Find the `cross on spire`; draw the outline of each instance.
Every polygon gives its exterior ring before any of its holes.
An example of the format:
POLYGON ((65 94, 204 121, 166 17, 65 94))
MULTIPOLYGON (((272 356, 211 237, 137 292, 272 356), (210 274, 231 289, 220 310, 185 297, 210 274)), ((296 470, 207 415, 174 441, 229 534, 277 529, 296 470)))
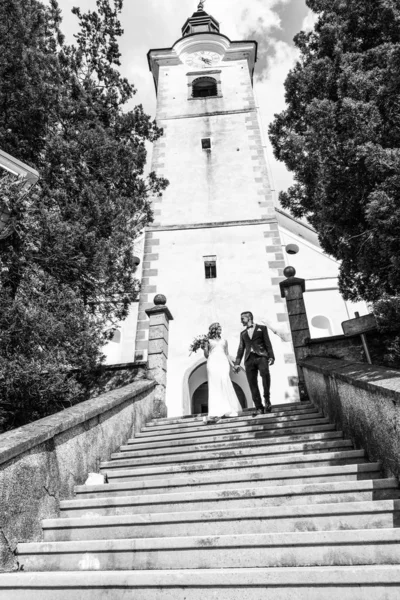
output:
POLYGON ((203 11, 204 9, 204 4, 206 0, 200 0, 198 7, 198 11, 203 11))

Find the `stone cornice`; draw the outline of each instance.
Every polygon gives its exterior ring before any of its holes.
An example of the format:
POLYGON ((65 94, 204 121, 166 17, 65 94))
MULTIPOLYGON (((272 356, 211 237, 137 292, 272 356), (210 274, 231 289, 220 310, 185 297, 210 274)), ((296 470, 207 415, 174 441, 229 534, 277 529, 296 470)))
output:
MULTIPOLYGON (((164 121, 181 119, 198 118, 214 116, 219 116, 239 114, 255 113, 257 109, 253 108, 245 108, 247 109, 230 110, 220 111, 204 112, 200 113, 179 115, 168 117, 161 117, 157 116, 157 121, 164 121)), ((202 98, 196 98, 191 100, 199 101, 206 100, 202 98)))
POLYGON ((155 86, 157 91, 160 66, 171 66, 184 64, 184 58, 186 55, 197 51, 206 50, 214 52, 221 57, 221 61, 246 60, 248 64, 249 71, 252 79, 255 63, 257 60, 257 42, 253 40, 243 41, 232 41, 226 36, 220 33, 207 32, 201 33, 191 34, 180 39, 170 48, 165 48, 151 49, 147 55, 150 70, 153 74, 155 86))
POLYGON ((202 229, 248 226, 254 226, 266 224, 277 223, 277 218, 274 216, 269 218, 233 221, 212 222, 206 223, 175 224, 168 225, 149 226, 145 229, 150 232, 159 231, 174 231, 179 230, 202 229))

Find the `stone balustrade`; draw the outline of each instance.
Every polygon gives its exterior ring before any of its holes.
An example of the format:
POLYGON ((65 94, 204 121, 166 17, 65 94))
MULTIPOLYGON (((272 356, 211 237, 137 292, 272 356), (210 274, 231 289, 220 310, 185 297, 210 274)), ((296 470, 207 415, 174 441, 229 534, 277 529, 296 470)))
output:
POLYGON ((312 401, 344 434, 352 440, 356 448, 364 448, 370 461, 381 461, 385 476, 400 477, 400 372, 382 367, 337 359, 318 357, 308 357, 300 362, 309 396, 312 401))
POLYGON ((146 379, 140 379, 132 383, 12 431, 0 435, 0 570, 7 571, 18 569, 18 563, 14 553, 18 542, 29 541, 40 541, 42 535, 41 522, 42 518, 54 518, 59 516, 59 503, 61 499, 73 498, 74 486, 84 484, 89 472, 98 472, 101 461, 107 460, 131 436, 138 432, 144 424, 154 416, 154 397, 156 382, 146 379))
POLYGON ((333 336, 322 338, 310 339, 307 317, 303 295, 305 291, 305 280, 295 277, 296 273, 292 267, 287 267, 284 272, 287 279, 280 284, 282 296, 286 298, 290 325, 299 376, 299 385, 303 398, 308 398, 321 409, 322 413, 352 440, 356 448, 364 448, 370 461, 380 461, 386 476, 400 477, 400 371, 382 366, 367 364, 360 337, 333 336))

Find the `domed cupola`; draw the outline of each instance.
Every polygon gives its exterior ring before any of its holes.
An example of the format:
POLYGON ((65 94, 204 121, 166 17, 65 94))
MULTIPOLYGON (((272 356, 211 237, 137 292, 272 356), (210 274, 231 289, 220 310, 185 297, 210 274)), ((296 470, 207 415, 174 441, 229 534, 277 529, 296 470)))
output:
POLYGON ((199 2, 197 10, 185 23, 182 29, 182 35, 187 36, 195 34, 208 33, 220 33, 220 27, 219 22, 210 15, 204 10, 204 4, 205 0, 199 2))

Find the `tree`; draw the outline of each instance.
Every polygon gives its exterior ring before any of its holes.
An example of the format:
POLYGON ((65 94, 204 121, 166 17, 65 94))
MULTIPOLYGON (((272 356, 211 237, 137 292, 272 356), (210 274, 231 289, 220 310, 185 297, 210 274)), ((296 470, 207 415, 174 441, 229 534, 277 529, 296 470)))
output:
POLYGON ((45 145, 49 113, 54 106, 62 80, 58 72, 58 46, 63 43, 63 37, 59 29, 60 21, 60 12, 54 3, 47 9, 39 0, 0 0, 0 138, 0 147, 4 150, 33 166, 39 163, 40 154, 45 145))
POLYGON ((306 217, 318 232, 322 248, 341 262, 339 284, 345 299, 375 301, 385 295, 400 295, 400 34, 400 4, 398 0, 307 0, 307 5, 319 15, 314 30, 309 33, 301 32, 295 37, 295 43, 300 52, 300 59, 285 81, 287 109, 276 117, 270 128, 270 137, 277 159, 283 161, 294 174, 295 184, 287 191, 280 194, 280 203, 297 217, 306 217))
POLYGON ((0 65, 0 104, 7 108, 0 115, 0 147, 38 169, 42 178, 33 194, 13 204, 14 234, 0 243, 1 292, 0 297, 0 390, 7 407, 14 406, 13 424, 18 425, 53 409, 56 396, 73 403, 79 396, 79 387, 70 369, 90 370, 102 359, 101 349, 118 321, 126 317, 130 303, 136 298, 139 288, 135 275, 133 244, 138 230, 152 220, 150 197, 161 194, 168 183, 154 174, 144 177, 146 158, 145 141, 155 141, 162 132, 139 106, 127 112, 125 106, 135 93, 134 87, 120 75, 118 39, 122 32, 118 17, 122 9, 122 0, 97 0, 97 10, 82 15, 79 9, 72 9, 80 21, 80 29, 74 45, 66 46, 60 28, 60 11, 55 0, 47 7, 37 0, 0 0, 0 11, 6 15, 4 37, 0 35, 0 55, 7 57, 0 65))

